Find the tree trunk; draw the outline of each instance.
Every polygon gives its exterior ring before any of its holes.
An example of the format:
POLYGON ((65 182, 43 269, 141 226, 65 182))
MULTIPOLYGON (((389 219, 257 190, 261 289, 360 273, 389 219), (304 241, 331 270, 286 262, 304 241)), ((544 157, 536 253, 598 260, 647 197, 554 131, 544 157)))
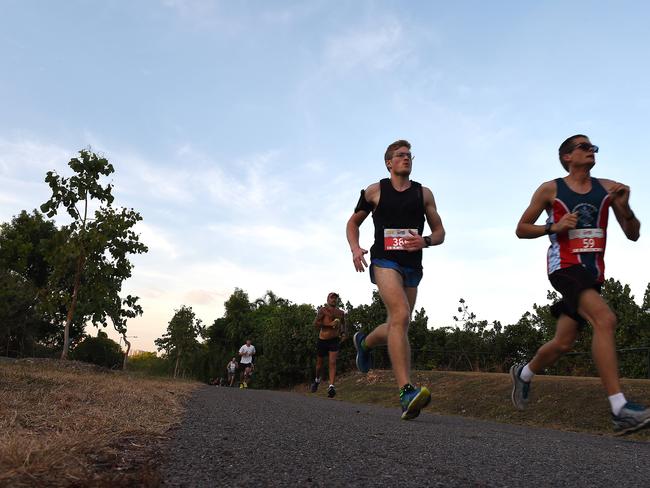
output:
POLYGON ((178 378, 177 377, 180 361, 180 351, 177 357, 174 372, 174 378, 178 378))
POLYGON ((85 260, 82 253, 78 258, 74 282, 73 293, 70 307, 67 314, 65 327, 64 330, 64 344, 61 359, 67 359, 68 354, 69 342, 70 328, 73 318, 77 302, 79 288, 80 286, 81 273, 83 268, 84 260, 85 260))
POLYGON ((127 347, 123 363, 123 370, 126 371, 127 367, 127 361, 131 346, 131 343, 127 340, 126 335, 127 334, 123 334, 122 336, 127 347))

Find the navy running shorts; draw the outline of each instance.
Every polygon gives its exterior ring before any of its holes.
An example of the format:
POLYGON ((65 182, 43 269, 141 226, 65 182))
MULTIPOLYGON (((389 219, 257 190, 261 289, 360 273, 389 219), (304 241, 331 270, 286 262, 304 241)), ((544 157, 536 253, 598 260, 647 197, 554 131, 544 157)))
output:
POLYGON ((423 277, 423 273, 422 269, 417 269, 409 267, 403 266, 393 261, 386 259, 378 259, 376 258, 371 260, 370 271, 370 278, 372 283, 376 284, 374 273, 374 267, 376 266, 382 268, 388 268, 396 270, 403 278, 404 287, 417 287, 423 277))

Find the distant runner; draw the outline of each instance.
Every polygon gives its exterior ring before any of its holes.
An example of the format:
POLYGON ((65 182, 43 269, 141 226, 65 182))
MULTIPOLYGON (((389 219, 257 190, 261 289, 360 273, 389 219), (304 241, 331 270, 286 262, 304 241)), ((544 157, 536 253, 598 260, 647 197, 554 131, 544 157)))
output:
POLYGON ((253 362, 253 358, 256 352, 255 347, 251 344, 251 340, 247 339, 244 345, 242 345, 239 351, 240 361, 240 388, 247 388, 253 362))
POLYGON ((640 405, 627 401, 620 387, 615 346, 616 317, 600 294, 605 269, 604 258, 607 236, 608 214, 610 206, 626 237, 635 242, 640 236, 640 223, 629 205, 630 187, 611 180, 592 177, 589 171, 595 166, 595 155, 599 148, 591 143, 586 135, 574 135, 563 142, 559 149, 560 162, 569 173, 566 177, 543 183, 536 191, 518 223, 516 233, 518 237, 528 239, 549 235, 551 243, 548 253, 547 261, 550 284, 564 297, 550 309, 558 319, 554 338, 542 346, 528 364, 514 364, 510 371, 513 383, 512 402, 517 409, 524 410, 529 402, 531 381, 534 376, 553 364, 565 353, 571 350, 580 329, 588 322, 593 328, 592 354, 611 406, 613 427, 616 433, 623 434, 635 431, 650 425, 650 410, 640 405), (535 225, 536 220, 545 209, 548 215, 545 225, 535 225))
POLYGON ((328 294, 326 304, 318 309, 317 315, 314 321, 314 327, 319 330, 319 334, 317 342, 317 351, 316 372, 315 379, 311 386, 311 392, 315 394, 321 381, 321 377, 323 366, 323 360, 326 356, 328 360, 329 379, 328 396, 331 398, 336 395, 335 381, 337 358, 341 340, 345 339, 346 331, 344 311, 336 307, 339 296, 336 292, 332 292, 328 294))
POLYGON ((431 190, 410 179, 413 160, 410 143, 405 140, 398 140, 388 146, 383 159, 391 177, 370 185, 361 195, 354 211, 347 224, 346 233, 351 250, 354 267, 359 272, 363 272, 368 265, 364 256, 368 252, 359 245, 360 226, 372 212, 375 231, 374 243, 371 248, 370 277, 372 283, 376 284, 388 314, 387 322, 380 325, 367 335, 358 331, 354 337, 354 344, 357 351, 356 363, 359 370, 365 373, 372 367, 371 349, 387 343, 395 378, 400 389, 399 396, 403 420, 414 419, 430 401, 430 391, 425 387, 415 387, 410 381, 410 348, 407 332, 417 293, 417 288, 422 277, 422 249, 441 244, 444 240, 445 233, 431 190), (425 216, 431 231, 431 235, 423 235, 425 216))
POLYGON ((234 356, 227 365, 228 381, 228 386, 232 387, 234 383, 235 376, 237 368, 237 364, 236 359, 234 356))

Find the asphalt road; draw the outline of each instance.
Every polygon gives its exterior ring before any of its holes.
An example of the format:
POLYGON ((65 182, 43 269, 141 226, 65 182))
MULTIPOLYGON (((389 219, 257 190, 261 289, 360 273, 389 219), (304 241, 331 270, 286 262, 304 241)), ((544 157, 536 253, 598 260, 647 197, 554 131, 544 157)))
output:
POLYGON ((161 471, 165 485, 177 487, 256 486, 290 487, 335 486, 534 487, 557 486, 576 487, 650 487, 650 443, 630 441, 626 439, 556 431, 424 413, 413 422, 400 421, 398 407, 392 409, 283 392, 231 388, 205 387, 195 393, 188 407, 187 415, 166 448, 161 471))

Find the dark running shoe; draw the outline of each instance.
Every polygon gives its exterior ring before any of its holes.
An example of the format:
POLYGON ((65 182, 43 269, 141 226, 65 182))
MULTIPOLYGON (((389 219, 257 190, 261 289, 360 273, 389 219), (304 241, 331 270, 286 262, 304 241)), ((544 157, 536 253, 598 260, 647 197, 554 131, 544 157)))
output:
POLYGON ((372 367, 372 361, 371 354, 369 350, 365 350, 361 345, 363 340, 365 339, 366 335, 361 332, 356 332, 353 338, 353 342, 357 352, 356 357, 356 364, 359 371, 363 373, 367 373, 372 367))
POLYGON ((650 409, 634 403, 627 402, 617 416, 612 414, 612 419, 614 430, 617 435, 622 435, 637 431, 644 428, 650 427, 650 409))
POLYGON ((415 388, 408 392, 403 393, 400 397, 400 402, 402 409, 401 420, 411 420, 419 416, 420 412, 424 408, 430 403, 431 397, 429 390, 425 387, 421 387, 419 388, 415 388))
POLYGON ((329 385, 327 392, 329 398, 333 398, 336 394, 336 390, 334 386, 335 385, 329 385))
POLYGON ((311 393, 316 393, 318 389, 319 386, 319 382, 314 381, 311 385, 311 393))
POLYGON ((519 410, 525 410, 529 401, 531 384, 522 380, 520 376, 521 371, 525 365, 523 363, 513 365, 510 370, 510 373, 513 385, 511 397, 513 405, 519 410))

